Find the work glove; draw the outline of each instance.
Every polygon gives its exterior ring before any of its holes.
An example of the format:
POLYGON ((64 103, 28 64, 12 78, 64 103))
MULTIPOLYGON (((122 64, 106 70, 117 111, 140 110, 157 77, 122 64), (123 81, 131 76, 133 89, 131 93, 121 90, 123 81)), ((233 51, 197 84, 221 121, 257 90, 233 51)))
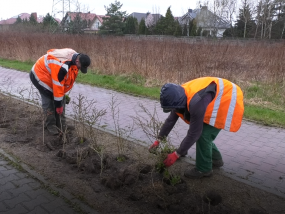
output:
POLYGON ((165 162, 163 162, 166 167, 169 167, 174 164, 179 157, 179 156, 176 152, 176 151, 170 154, 168 154, 167 158, 163 161, 165 162))
POLYGON ((156 151, 159 146, 159 144, 160 142, 156 140, 149 148, 149 152, 152 153, 156 153, 156 151))
POLYGON ((57 115, 58 113, 60 116, 63 112, 63 106, 61 107, 56 108, 57 115))

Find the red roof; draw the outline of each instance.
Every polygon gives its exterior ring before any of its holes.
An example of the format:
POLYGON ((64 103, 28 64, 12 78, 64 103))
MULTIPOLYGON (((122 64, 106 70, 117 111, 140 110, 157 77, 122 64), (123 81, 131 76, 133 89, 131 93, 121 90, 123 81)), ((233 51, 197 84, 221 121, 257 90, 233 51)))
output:
POLYGON ((68 12, 68 14, 71 20, 73 21, 78 13, 79 15, 82 20, 87 20, 88 22, 88 20, 92 21, 96 18, 98 18, 98 19, 102 24, 103 20, 102 18, 106 16, 104 15, 97 15, 93 13, 87 12, 89 13, 75 12, 68 12))
POLYGON ((90 13, 74 12, 68 12, 68 14, 71 20, 73 21, 78 13, 80 17, 82 20, 89 20, 91 21, 95 18, 96 14, 90 13))

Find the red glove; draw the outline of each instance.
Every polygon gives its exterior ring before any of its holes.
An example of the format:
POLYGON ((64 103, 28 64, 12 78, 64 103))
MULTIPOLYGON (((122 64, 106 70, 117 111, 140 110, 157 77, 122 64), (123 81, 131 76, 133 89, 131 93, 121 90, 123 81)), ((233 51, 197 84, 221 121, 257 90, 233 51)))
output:
POLYGON ((160 142, 159 141, 155 141, 149 148, 149 152, 151 153, 155 153, 155 152, 158 147, 160 142))
POLYGON ((167 158, 163 161, 165 162, 163 162, 166 167, 168 167, 174 164, 179 157, 179 156, 176 152, 176 151, 170 154, 168 154, 167 158))
POLYGON ((57 115, 58 113, 60 116, 63 112, 63 106, 61 107, 56 108, 57 115))

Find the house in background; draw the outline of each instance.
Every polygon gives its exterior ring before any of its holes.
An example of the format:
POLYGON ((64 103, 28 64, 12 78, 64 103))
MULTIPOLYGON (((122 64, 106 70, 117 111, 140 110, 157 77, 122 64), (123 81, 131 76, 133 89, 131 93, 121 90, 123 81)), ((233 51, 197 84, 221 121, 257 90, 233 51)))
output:
MULTIPOLYGON (((35 12, 31 14, 27 13, 22 13, 20 14, 5 20, 1 20, 0 23, 0 30, 5 30, 9 29, 9 26, 15 23, 18 17, 22 19, 23 20, 28 20, 29 22, 29 18, 32 16, 34 16, 35 20, 39 23, 42 23, 44 18, 44 16, 38 16, 36 12, 35 12)), ((54 19, 59 23, 61 22, 61 20, 57 18, 54 19)))
POLYGON ((210 36, 223 37, 223 34, 225 30, 231 27, 231 23, 218 16, 209 10, 208 10, 207 6, 203 6, 199 9, 193 9, 195 10, 189 9, 188 8, 188 12, 184 15, 178 19, 179 22, 182 27, 186 26, 187 30, 187 36, 189 36, 189 23, 194 19, 196 20, 197 28, 201 28, 202 29, 201 34, 202 36, 203 32, 208 32, 210 36))
POLYGON ((99 29, 103 22, 103 17, 107 17, 103 15, 97 15, 93 13, 87 12, 89 13, 75 12, 67 12, 64 21, 64 25, 67 29, 67 27, 70 22, 75 20, 76 16, 80 15, 79 16, 82 21, 84 21, 85 20, 87 24, 87 27, 83 29, 84 33, 98 33, 99 29))
POLYGON ((156 24, 159 19, 160 19, 162 15, 158 14, 152 14, 148 12, 149 13, 140 13, 134 12, 130 14, 129 17, 133 17, 137 19, 139 24, 142 19, 146 20, 149 19, 153 20, 154 24, 156 24))

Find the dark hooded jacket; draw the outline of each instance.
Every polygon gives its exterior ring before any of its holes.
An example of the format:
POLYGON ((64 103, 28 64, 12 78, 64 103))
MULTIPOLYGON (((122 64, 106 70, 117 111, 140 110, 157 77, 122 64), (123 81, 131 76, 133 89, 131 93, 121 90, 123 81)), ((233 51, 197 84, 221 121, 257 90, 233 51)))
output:
POLYGON ((167 83, 162 87, 160 95, 160 100, 161 106, 165 112, 171 112, 161 129, 159 135, 159 139, 161 140, 168 136, 168 135, 176 123, 179 117, 176 113, 184 114, 184 119, 191 122, 190 123, 189 129, 185 138, 184 138, 176 152, 180 155, 186 155, 191 146, 198 140, 202 133, 203 127, 203 121, 206 110, 210 102, 214 99, 215 95, 215 84, 211 85, 195 94, 190 103, 191 108, 189 113, 187 106, 187 99, 184 88, 179 85, 171 83, 167 83))
POLYGON ((184 88, 179 85, 178 85, 171 83, 167 83, 162 87, 160 95, 160 99, 161 107, 164 109, 182 109, 187 108, 187 99, 184 88))

